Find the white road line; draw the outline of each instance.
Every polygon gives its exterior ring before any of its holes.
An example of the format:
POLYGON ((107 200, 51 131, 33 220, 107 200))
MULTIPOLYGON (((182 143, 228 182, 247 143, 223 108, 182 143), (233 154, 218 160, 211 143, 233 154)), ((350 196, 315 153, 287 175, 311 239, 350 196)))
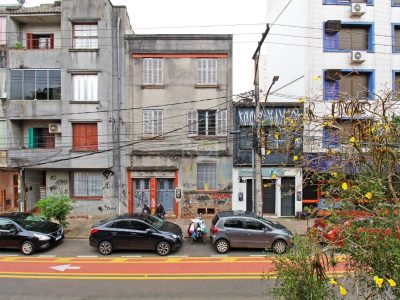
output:
POLYGON ((96 258, 99 256, 93 255, 79 255, 75 257, 82 258, 96 258))
POLYGON ((38 255, 38 257, 44 257, 47 258, 45 257, 52 258, 57 256, 55 255, 38 255))
POLYGON ((21 255, 7 254, 1 254, 0 257, 18 257, 21 255))
POLYGON ((266 257, 266 255, 265 255, 259 254, 261 255, 248 255, 251 257, 266 257))
POLYGON ((228 255, 221 254, 217 254, 215 255, 211 255, 211 257, 228 257, 228 255))
POLYGON ((182 258, 189 257, 189 255, 170 255, 167 257, 172 258, 182 258))

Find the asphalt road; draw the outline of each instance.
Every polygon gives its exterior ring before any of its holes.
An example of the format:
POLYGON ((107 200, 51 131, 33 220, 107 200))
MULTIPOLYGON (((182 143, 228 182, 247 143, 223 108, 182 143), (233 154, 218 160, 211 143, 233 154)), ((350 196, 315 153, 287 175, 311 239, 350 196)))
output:
MULTIPOLYGON (((47 250, 37 252, 32 256, 45 256, 68 257, 91 256, 96 256, 101 257, 101 256, 96 249, 91 247, 87 239, 65 239, 62 243, 55 247, 47 250)), ((189 239, 185 239, 182 247, 177 251, 170 254, 170 256, 187 256, 191 257, 193 256, 197 257, 204 256, 222 256, 217 253, 208 239, 206 244, 198 243, 190 244, 189 239)), ((260 249, 233 249, 226 255, 231 256, 273 256, 274 253, 260 249)), ((154 257, 158 257, 157 253, 150 251, 116 251, 109 256, 114 257, 131 256, 154 257)), ((6 250, 0 249, 0 256, 5 256, 13 255, 24 256, 17 250, 6 250)))

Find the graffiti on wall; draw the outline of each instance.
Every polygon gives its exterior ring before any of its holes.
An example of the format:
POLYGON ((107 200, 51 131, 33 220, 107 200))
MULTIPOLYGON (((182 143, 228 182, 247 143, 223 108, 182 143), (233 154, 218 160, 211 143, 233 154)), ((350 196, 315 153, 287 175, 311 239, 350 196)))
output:
POLYGON ((49 177, 49 181, 48 188, 51 194, 61 194, 68 195, 69 193, 69 181, 66 177, 62 176, 58 176, 54 174, 49 177))
MULTIPOLYGON (((301 109, 294 107, 265 107, 263 111, 263 121, 270 125, 279 125, 284 123, 285 118, 290 118, 296 120, 301 117, 301 109)), ((253 126, 255 113, 253 108, 242 108, 238 111, 239 123, 240 126, 253 126)))
POLYGON ((197 214, 198 209, 205 209, 212 208, 216 211, 221 210, 231 210, 232 193, 195 193, 191 194, 189 193, 185 193, 182 208, 182 215, 187 216, 197 214))
POLYGON ((135 191, 134 194, 135 203, 135 207, 144 207, 145 204, 147 204, 148 206, 149 202, 148 193, 141 191, 135 191))

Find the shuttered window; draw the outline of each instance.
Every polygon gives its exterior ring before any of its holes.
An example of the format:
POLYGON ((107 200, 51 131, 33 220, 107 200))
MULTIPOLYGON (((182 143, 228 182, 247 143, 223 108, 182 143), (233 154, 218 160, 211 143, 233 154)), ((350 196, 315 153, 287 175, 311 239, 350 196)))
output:
POLYGON ((216 59, 206 58, 208 59, 198 59, 197 74, 197 84, 202 85, 215 85, 218 83, 217 72, 217 64, 218 60, 216 59))
POLYGON ((339 131, 337 128, 331 127, 324 127, 323 132, 323 147, 326 148, 333 148, 338 146, 339 144, 339 131))
POLYGON ((226 136, 227 134, 227 110, 220 110, 218 111, 217 112, 217 135, 220 136, 226 136))
POLYGON ((155 58, 144 58, 143 61, 143 84, 150 84, 152 85, 163 84, 163 59, 155 58))
POLYGON ((102 185, 103 187, 102 178, 102 172, 74 172, 73 175, 74 180, 73 181, 73 197, 102 197, 102 185))
POLYGON ((400 25, 394 25, 393 32, 393 52, 400 52, 400 25))
POLYGON ((216 111, 212 110, 204 111, 206 110, 202 110, 198 111, 198 135, 216 135, 216 111))
MULTIPOLYGON (((6 98, 6 69, 4 68, 0 68, 0 98, 6 98)), ((1 56, 0 58, 0 63, 1 61, 1 56)))
POLYGON ((6 39, 6 21, 7 20, 6 17, 0 17, 0 45, 6 45, 7 42, 6 39))
POLYGON ((338 32, 324 31, 324 51, 351 51, 355 50, 368 51, 373 51, 373 42, 372 25, 368 24, 364 25, 354 24, 343 24, 342 22, 341 28, 338 32))
POLYGON ((393 84, 395 91, 395 96, 397 100, 400 99, 400 73, 395 73, 395 77, 394 80, 395 78, 394 86, 393 84))
POLYGON ((197 166, 197 189, 200 190, 215 190, 216 188, 216 163, 198 163, 197 166))
POLYGON ((163 111, 161 110, 143 110, 143 135, 146 136, 162 136, 163 134, 163 111))
POLYGON ((341 75, 339 80, 333 80, 325 75, 324 82, 324 100, 331 100, 343 98, 373 99, 374 86, 373 85, 373 72, 369 71, 363 71, 361 70, 357 72, 340 72, 341 75))
POLYGON ((89 23, 85 24, 73 24, 73 48, 78 49, 97 49, 98 47, 98 27, 97 23, 89 23))
POLYGON ((54 34, 41 34, 27 33, 27 49, 53 49, 54 47, 54 34))
POLYGON ((7 149, 8 147, 7 129, 7 121, 5 120, 0 120, 0 149, 7 149))
POLYGON ((395 6, 400 6, 400 0, 392 0, 392 5, 395 6))
POLYGON ((98 74, 87 74, 85 75, 72 75, 73 85, 73 101, 98 101, 98 74))
POLYGON ((28 148, 32 149, 37 148, 41 148, 46 149, 55 148, 55 135, 50 133, 49 134, 48 128, 28 128, 28 148))
POLYGON ((187 118, 188 126, 188 135, 193 136, 193 135, 197 135, 198 131, 198 124, 197 115, 197 111, 189 111, 188 114, 187 118))
POLYGON ((73 151, 98 151, 98 136, 97 123, 72 123, 73 133, 73 151))

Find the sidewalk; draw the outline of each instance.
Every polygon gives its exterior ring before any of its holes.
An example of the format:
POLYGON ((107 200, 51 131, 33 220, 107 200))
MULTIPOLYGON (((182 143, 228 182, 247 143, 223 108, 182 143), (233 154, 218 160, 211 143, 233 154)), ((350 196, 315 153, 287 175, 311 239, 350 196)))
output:
MULTIPOLYGON (((90 232, 91 227, 98 222, 102 220, 107 220, 113 216, 105 217, 107 216, 72 216, 66 220, 69 222, 69 226, 64 230, 65 238, 76 239, 88 239, 90 232)), ((279 223, 285 226, 295 234, 305 234, 307 230, 307 220, 301 220, 289 217, 273 218, 265 217, 271 221, 279 223)), ((190 218, 183 218, 179 219, 165 219, 171 222, 178 224, 182 229, 185 237, 187 237, 187 229, 191 221, 190 218)), ((203 217, 207 225, 207 229, 209 230, 212 221, 212 217, 203 217)), ((309 219, 308 223, 310 227, 313 221, 309 219)))

